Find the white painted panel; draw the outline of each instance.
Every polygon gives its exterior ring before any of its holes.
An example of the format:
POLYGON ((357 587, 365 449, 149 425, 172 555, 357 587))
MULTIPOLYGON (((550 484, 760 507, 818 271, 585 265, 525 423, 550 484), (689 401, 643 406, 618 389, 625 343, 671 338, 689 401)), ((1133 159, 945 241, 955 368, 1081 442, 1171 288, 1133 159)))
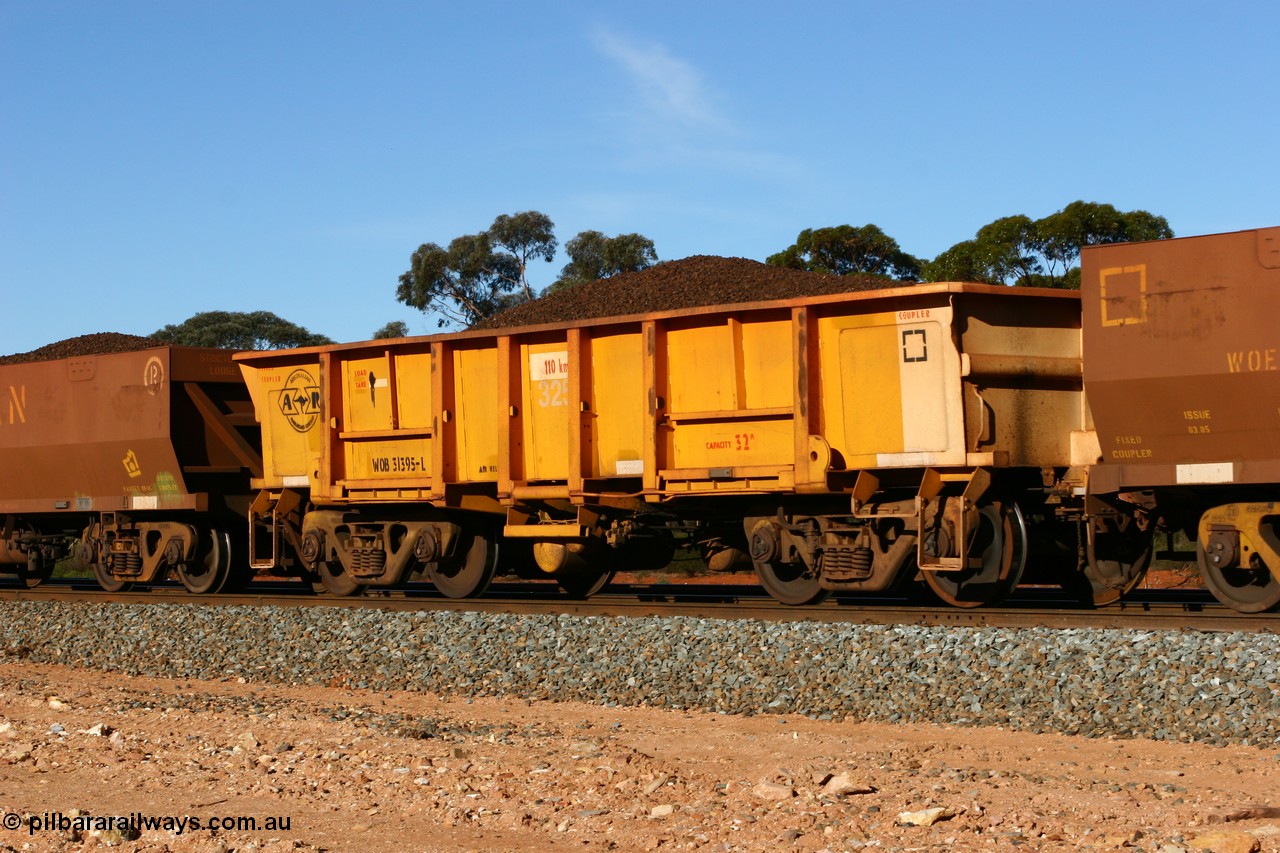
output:
POLYGON ((620 476, 629 475, 642 475, 644 472, 644 460, 616 460, 616 474, 620 476))
POLYGON ((1229 483, 1234 482, 1234 464, 1229 462, 1215 463, 1183 464, 1177 465, 1176 477, 1178 484, 1196 484, 1229 483))

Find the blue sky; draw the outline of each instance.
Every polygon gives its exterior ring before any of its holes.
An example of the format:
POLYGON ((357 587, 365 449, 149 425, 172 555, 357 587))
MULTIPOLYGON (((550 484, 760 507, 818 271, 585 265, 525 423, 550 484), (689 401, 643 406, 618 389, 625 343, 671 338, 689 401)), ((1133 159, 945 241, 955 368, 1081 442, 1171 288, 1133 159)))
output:
MULTIPOLYGON (((389 321, 404 320, 415 335, 436 332, 436 320, 395 301, 395 285, 417 245, 481 231, 499 214, 538 209, 553 218, 561 245, 582 230, 645 234, 663 260, 705 254, 762 259, 788 246, 804 227, 876 223, 911 254, 929 259, 1002 215, 1044 216, 1079 198, 1164 215, 1179 236, 1280 224, 1279 5, 1272 2, 1205 3, 703 2, 591 3, 411 2, 79 2, 0 0, 0 355, 99 330, 145 334, 205 310, 267 310, 338 340, 363 340, 389 321)), ((530 272, 538 287, 552 283, 565 257, 530 272)))

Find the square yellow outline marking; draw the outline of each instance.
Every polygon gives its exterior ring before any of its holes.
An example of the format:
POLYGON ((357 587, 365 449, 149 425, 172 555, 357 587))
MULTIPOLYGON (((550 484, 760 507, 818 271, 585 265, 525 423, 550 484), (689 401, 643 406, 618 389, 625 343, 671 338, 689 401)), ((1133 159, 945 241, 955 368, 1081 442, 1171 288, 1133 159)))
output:
POLYGON ((1147 319, 1146 286, 1146 264, 1141 264, 1132 266, 1101 269, 1099 276, 1100 289, 1101 323, 1104 327, 1108 326, 1125 325, 1145 323, 1147 319), (1112 320, 1108 318, 1107 309, 1107 277, 1130 273, 1137 273, 1139 277, 1139 317, 1123 317, 1112 320))

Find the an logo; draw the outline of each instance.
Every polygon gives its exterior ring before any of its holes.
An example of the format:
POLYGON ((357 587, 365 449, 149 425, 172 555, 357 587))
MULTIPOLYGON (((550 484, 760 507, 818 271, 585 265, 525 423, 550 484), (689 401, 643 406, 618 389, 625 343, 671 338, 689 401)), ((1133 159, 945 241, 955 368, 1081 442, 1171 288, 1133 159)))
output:
POLYGON ((134 451, 130 449, 122 461, 125 469, 130 478, 136 478, 141 476, 141 467, 134 451))
POLYGON ((155 396, 161 392, 165 379, 165 371, 163 363, 158 357, 152 356, 148 360, 144 368, 143 383, 149 394, 155 396))
POLYGON ((320 387, 309 371, 302 369, 297 369, 290 374, 284 387, 280 393, 278 405, 282 413, 295 431, 303 433, 312 429, 318 421, 321 413, 320 387))

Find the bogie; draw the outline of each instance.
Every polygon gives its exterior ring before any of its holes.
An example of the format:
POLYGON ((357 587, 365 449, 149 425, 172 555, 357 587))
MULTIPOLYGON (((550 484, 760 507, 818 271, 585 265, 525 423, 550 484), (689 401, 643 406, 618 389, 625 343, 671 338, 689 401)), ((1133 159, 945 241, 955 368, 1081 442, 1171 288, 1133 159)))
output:
POLYGON ((1202 514, 1198 527, 1197 562, 1206 587, 1219 601, 1240 612, 1259 613, 1280 608, 1280 532, 1276 526, 1280 515, 1280 504, 1268 501, 1249 501, 1216 506, 1202 514))

